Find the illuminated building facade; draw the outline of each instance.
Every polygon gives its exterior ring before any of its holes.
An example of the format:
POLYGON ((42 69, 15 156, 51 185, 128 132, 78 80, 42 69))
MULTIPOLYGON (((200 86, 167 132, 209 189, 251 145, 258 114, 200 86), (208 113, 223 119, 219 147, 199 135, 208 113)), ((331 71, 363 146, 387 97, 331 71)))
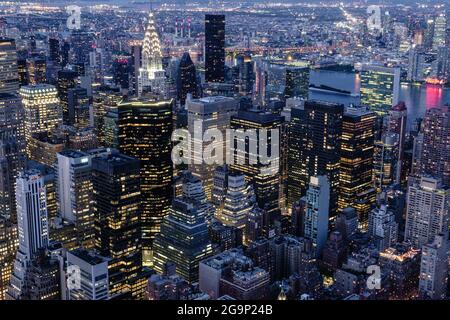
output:
POLYGON ((383 140, 375 141, 374 150, 374 169, 373 173, 374 182, 377 193, 381 192, 395 181, 397 171, 399 146, 398 145, 399 138, 398 134, 394 133, 388 133, 381 138, 383 140))
POLYGON ((422 247, 422 256, 420 265, 419 288, 419 297, 423 299, 445 299, 446 293, 446 287, 448 276, 448 230, 445 233, 436 235, 433 241, 427 244, 422 247))
POLYGON ((168 263, 174 263, 176 268, 176 273, 190 283, 197 282, 199 275, 198 267, 200 261, 209 257, 213 251, 211 243, 208 236, 208 229, 204 215, 200 209, 199 203, 193 199, 183 197, 174 199, 171 209, 161 225, 161 231, 154 241, 154 252, 155 268, 157 272, 161 273, 165 270, 168 263))
POLYGON ((312 176, 310 180, 309 188, 306 194, 306 203, 304 223, 304 238, 312 240, 315 250, 316 257, 320 257, 324 248, 325 247, 328 235, 329 213, 330 191, 330 185, 326 176, 312 176))
POLYGON ((27 62, 28 77, 28 81, 30 85, 35 85, 41 83, 46 83, 47 81, 47 77, 46 75, 47 71, 46 62, 44 58, 34 58, 32 59, 28 59, 27 62))
POLYGON ((399 103, 400 84, 400 69, 396 68, 389 68, 371 65, 363 65, 361 72, 361 86, 360 90, 361 98, 361 104, 370 108, 370 110, 374 111, 379 115, 386 115, 393 106, 399 103))
POLYGON ((434 25, 434 30, 433 41, 432 46, 433 50, 437 51, 439 47, 445 46, 446 44, 447 32, 447 17, 445 13, 441 13, 435 18, 434 25))
POLYGON ((1 38, 0 41, 0 93, 17 93, 19 86, 19 78, 17 58, 16 44, 14 39, 1 38))
POLYGON ((56 170, 57 180, 57 194, 59 213, 61 217, 66 221, 74 224, 77 232, 77 237, 80 244, 87 248, 92 248, 94 239, 94 218, 92 194, 91 167, 91 156, 84 152, 67 149, 57 154, 57 166, 56 170))
MULTIPOLYGON (((217 150, 219 148, 224 148, 221 150, 226 150, 226 129, 230 128, 231 117, 237 113, 238 107, 238 102, 232 98, 220 96, 212 96, 199 99, 186 100, 186 108, 188 112, 188 128, 191 138, 191 152, 190 163, 188 167, 192 174, 200 179, 203 183, 207 197, 211 199, 212 193, 214 174, 217 164, 206 164, 203 158, 203 151, 209 145, 217 150), (216 129, 221 132, 224 141, 203 141, 204 132, 210 129, 216 129), (201 145, 201 149, 194 146, 201 145)), ((226 162, 226 151, 223 154, 222 164, 226 162)))
POLYGON ((18 233, 17 226, 4 217, 0 216, 0 300, 5 300, 6 296, 7 289, 9 284, 12 272, 14 260, 18 245, 18 233))
POLYGON ((424 174, 430 174, 437 178, 441 178, 444 184, 450 186, 450 106, 445 106, 440 108, 435 108, 428 110, 422 123, 423 141, 422 150, 420 160, 420 172, 424 174))
POLYGON ((94 127, 94 131, 98 138, 99 144, 105 147, 109 147, 110 139, 107 132, 107 128, 109 128, 109 124, 106 123, 111 116, 110 113, 114 113, 117 118, 117 107, 119 103, 123 100, 123 96, 118 88, 102 87, 94 94, 92 106, 93 106, 94 127))
POLYGON ((0 93, 0 137, 1 141, 0 148, 0 216, 9 217, 12 221, 16 221, 15 183, 18 173, 25 165, 25 143, 24 120, 24 114, 21 103, 20 98, 16 95, 5 93, 0 93))
POLYGON ((157 101, 148 96, 141 98, 135 98, 124 101, 118 106, 119 148, 123 154, 134 157, 140 160, 141 170, 141 185, 142 201, 141 214, 143 257, 144 264, 150 264, 152 259, 151 247, 154 238, 160 231, 160 224, 169 211, 173 195, 172 186, 173 169, 171 156, 172 146, 171 136, 173 128, 172 116, 173 104, 172 100, 157 101))
POLYGON ((109 291, 111 297, 118 297, 139 298, 144 292, 132 292, 133 284, 137 279, 138 274, 141 270, 142 265, 140 210, 141 203, 140 180, 140 169, 139 160, 117 153, 113 154, 92 158, 92 177, 95 218, 95 249, 103 256, 112 258, 108 263, 109 281, 109 291))
POLYGON ((234 227, 241 229, 245 228, 249 213, 253 208, 255 204, 255 197, 253 187, 247 184, 245 180, 244 174, 230 173, 228 179, 227 192, 225 196, 223 210, 215 215, 224 225, 234 227))
POLYGON ((74 266, 79 268, 81 277, 80 282, 80 287, 69 288, 68 293, 68 300, 107 300, 110 298, 109 287, 108 258, 99 255, 93 251, 90 251, 80 248, 67 252, 67 269, 74 266))
POLYGON ((31 135, 27 147, 29 151, 29 159, 44 164, 48 166, 54 166, 56 162, 57 158, 57 153, 63 151, 65 147, 65 139, 58 137, 47 132, 39 132, 31 135))
POLYGON ((268 112, 248 111, 239 111, 238 114, 232 117, 230 126, 234 132, 232 140, 229 145, 235 150, 231 150, 231 159, 230 169, 246 175, 246 179, 253 185, 256 197, 257 205, 262 209, 266 211, 270 221, 266 221, 270 225, 273 221, 280 213, 279 205, 280 191, 280 149, 281 127, 283 122, 283 118, 268 112))
POLYGON ((145 92, 151 91, 151 92, 164 95, 166 92, 166 85, 165 72, 162 65, 162 57, 161 46, 156 26, 155 18, 153 12, 150 12, 149 15, 144 37, 142 49, 142 66, 139 70, 138 85, 138 95, 140 96, 145 92))
MULTIPOLYGON (((54 86, 45 84, 40 84, 33 86, 25 86, 20 88, 20 94, 25 113, 24 124, 25 122, 25 134, 27 143, 31 140, 32 134, 43 132, 51 132, 57 125, 62 123, 62 115, 57 95, 57 91, 54 86)), ((27 147, 27 154, 30 158, 31 152, 27 147)))
POLYGON ((205 14, 205 82, 214 82, 223 83, 225 80, 225 15, 219 15, 205 14))
POLYGON ((412 247, 407 243, 399 243, 385 249, 380 252, 379 260, 379 264, 383 273, 387 274, 387 283, 389 286, 390 295, 397 299, 411 299, 417 295, 420 261, 420 251, 412 247))
POLYGON ((301 196, 305 195, 308 188, 311 176, 323 175, 327 175, 331 190, 330 195, 330 218, 334 217, 337 213, 338 207, 340 155, 342 131, 342 125, 344 110, 344 105, 318 101, 306 101, 304 106, 299 106, 292 109, 292 119, 289 137, 288 182, 288 203, 292 203, 299 200, 301 196))
POLYGON ((77 72, 65 69, 58 72, 58 79, 57 86, 58 96, 60 100, 61 107, 64 124, 72 124, 71 119, 69 107, 69 90, 75 87, 77 82, 78 76, 77 72))
POLYGON ((443 187, 439 180, 429 177, 424 177, 416 180, 408 189, 408 197, 406 213, 406 217, 405 240, 411 242, 416 248, 420 249, 425 245, 434 241, 435 236, 440 233, 445 232, 448 227, 449 215, 448 204, 450 200, 450 189, 443 187))
POLYGON ((383 204, 381 206, 373 209, 369 214, 368 231, 369 236, 373 239, 379 250, 382 251, 392 246, 397 243, 399 227, 395 220, 395 214, 391 211, 389 207, 383 204))
POLYGON ((368 214, 375 201, 375 191, 373 187, 373 165, 374 143, 374 135, 376 114, 365 107, 347 107, 343 116, 340 155, 339 192, 338 205, 340 212, 347 207, 352 207, 357 209, 360 221, 363 225, 367 223, 368 214))

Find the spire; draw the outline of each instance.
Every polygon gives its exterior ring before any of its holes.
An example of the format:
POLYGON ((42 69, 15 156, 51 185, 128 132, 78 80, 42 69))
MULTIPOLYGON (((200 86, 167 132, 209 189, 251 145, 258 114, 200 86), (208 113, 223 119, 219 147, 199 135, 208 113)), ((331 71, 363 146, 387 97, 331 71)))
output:
POLYGON ((143 68, 147 70, 149 73, 150 78, 153 78, 154 72, 162 70, 162 57, 160 41, 159 37, 157 32, 155 18, 153 12, 154 11, 150 11, 144 38, 143 47, 143 68))

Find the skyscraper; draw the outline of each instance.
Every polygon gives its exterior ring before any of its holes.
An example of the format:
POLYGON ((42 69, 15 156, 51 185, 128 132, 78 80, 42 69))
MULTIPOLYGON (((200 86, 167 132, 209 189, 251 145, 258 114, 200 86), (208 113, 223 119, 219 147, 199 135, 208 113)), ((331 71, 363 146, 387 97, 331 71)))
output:
POLYGON ((365 226, 367 223, 367 218, 371 207, 375 201, 375 191, 373 187, 373 169, 374 137, 375 124, 376 114, 365 107, 348 107, 343 115, 341 144, 340 153, 340 173, 338 206, 341 211, 347 207, 352 207, 356 209, 358 213, 360 222, 365 226))
POLYGON ((360 90, 361 98, 361 104, 368 107, 373 111, 380 115, 385 115, 388 113, 392 106, 396 105, 399 101, 400 85, 400 68, 390 68, 371 65, 363 65, 361 72, 361 86, 360 90))
POLYGON ((15 222, 16 218, 15 184, 18 172, 23 169, 25 162, 25 145, 24 114, 20 98, 16 95, 5 93, 0 93, 0 137, 1 141, 0 148, 0 216, 8 217, 15 222))
POLYGON ((233 150, 227 150, 231 155, 231 159, 230 168, 246 175, 246 179, 252 183, 254 187, 257 203, 260 208, 266 211, 271 221, 267 221, 270 225, 280 212, 279 204, 280 192, 280 163, 281 127, 283 122, 283 118, 277 115, 267 112, 252 111, 239 111, 238 114, 232 117, 230 126, 233 131, 232 140, 228 143, 233 150))
POLYGON ((43 178, 38 170, 28 170, 20 173, 17 179, 16 192, 19 246, 14 264, 14 268, 7 294, 7 299, 13 300, 20 299, 23 292, 26 279, 26 275, 29 264, 40 248, 47 248, 49 237, 48 220, 46 202, 46 191, 43 178))
POLYGON ((422 153, 420 159, 421 168, 420 172, 424 174, 430 174, 437 178, 441 178, 443 183, 446 185, 450 185, 450 106, 445 106, 440 108, 435 108, 428 110, 423 121, 422 127, 423 133, 423 138, 422 153))
POLYGON ((142 66, 139 70, 138 85, 138 95, 141 96, 144 92, 151 91, 154 93, 165 94, 165 73, 162 64, 162 58, 161 45, 156 27, 156 23, 154 15, 152 11, 150 11, 144 37, 142 52, 142 66))
POLYGON ((133 283, 137 281, 142 265, 141 238, 140 211, 141 202, 140 181, 140 167, 139 160, 118 153, 92 158, 93 207, 95 214, 95 247, 100 254, 111 259, 108 263, 109 273, 109 291, 111 297, 137 298, 144 293, 132 292, 133 283))
POLYGON ((194 65, 188 52, 185 52, 182 57, 179 64, 177 86, 178 98, 183 106, 186 100, 187 94, 192 94, 193 98, 198 98, 198 89, 196 69, 194 65))
POLYGON ((57 154, 57 198, 60 217, 66 221, 75 225, 79 244, 89 248, 93 248, 94 234, 94 215, 92 202, 91 159, 88 153, 72 150, 65 150, 57 154))
POLYGON ((327 175, 330 186, 330 218, 336 215, 338 207, 339 180, 340 155, 342 131, 342 125, 344 110, 343 105, 319 101, 306 101, 304 108, 300 106, 292 109, 292 124, 290 130, 289 142, 288 189, 293 188, 292 194, 289 197, 290 201, 299 201, 295 197, 306 195, 311 176, 323 175, 327 175))
POLYGON ((69 90, 75 87, 77 82, 78 74, 74 71, 65 69, 58 72, 58 82, 57 84, 58 96, 60 100, 63 120, 65 124, 73 124, 73 117, 70 117, 69 102, 69 90))
POLYGON ((217 15, 207 14, 205 17, 205 70, 206 68, 205 78, 206 82, 224 82, 225 78, 225 15, 217 15))
POLYGON ((429 177, 423 176, 411 185, 408 190, 408 199, 406 213, 406 217, 405 240, 409 240, 416 248, 421 249, 423 245, 427 244, 433 241, 435 236, 443 232, 448 228, 449 214, 449 210, 448 206, 450 199, 450 190, 442 186, 439 180, 429 177))
POLYGON ((173 172, 171 156, 172 147, 171 136, 173 127, 172 120, 173 100, 155 100, 148 96, 123 101, 118 107, 119 143, 119 150, 126 155, 134 157, 140 160, 141 170, 141 192, 142 200, 141 215, 143 258, 144 264, 150 264, 152 259, 151 253, 152 242, 156 234, 160 232, 160 227, 163 217, 167 215, 170 207, 173 193, 172 188, 172 178, 173 172))
POLYGON ((306 208, 304 224, 304 234, 305 238, 312 240, 315 248, 315 253, 317 257, 320 257, 327 241, 328 233, 329 210, 330 194, 330 187, 327 176, 312 176, 310 182, 308 190, 306 194, 306 208))
POLYGON ((19 86, 19 79, 17 59, 16 45, 14 39, 1 38, 0 41, 0 93, 17 93, 19 86))
MULTIPOLYGON (((33 86, 25 86, 20 89, 20 96, 21 96, 25 114, 24 120, 25 124, 25 136, 28 144, 33 134, 43 132, 51 132, 57 125, 62 123, 62 115, 56 89, 54 86, 46 84, 41 84, 33 86)), ((27 153, 30 157, 30 151, 27 147, 27 153)))
POLYGON ((211 243, 208 236, 208 229, 204 215, 199 210, 199 203, 193 199, 185 197, 174 198, 169 214, 165 217, 161 226, 161 232, 156 237, 154 244, 154 250, 155 268, 160 274, 164 271, 168 263, 174 263, 176 268, 176 273, 190 283, 198 281, 199 272, 198 271, 199 262, 204 259, 209 257, 213 252, 211 243))
POLYGON ((379 193, 385 189, 388 186, 395 182, 397 171, 399 147, 399 135, 395 133, 388 133, 382 136, 382 140, 375 141, 374 156, 374 183, 377 193, 379 193))
POLYGON ((231 117, 237 113, 238 105, 236 99, 220 96, 214 96, 198 99, 194 99, 186 101, 186 108, 188 112, 188 128, 191 138, 191 151, 189 169, 192 173, 202 181, 208 199, 211 199, 211 193, 213 186, 213 181, 214 171, 218 165, 223 165, 226 161, 226 155, 223 151, 222 163, 212 164, 207 164, 203 156, 203 151, 208 145, 216 150, 219 148, 226 151, 226 129, 230 127, 231 117), (223 137, 223 141, 204 141, 203 136, 208 129, 216 129, 220 131, 223 137))
POLYGON ((406 177, 402 176, 403 168, 404 157, 405 145, 406 134, 407 128, 407 110, 405 102, 401 102, 394 106, 389 113, 389 122, 388 131, 397 134, 399 138, 398 145, 398 150, 397 163, 395 177, 395 183, 399 184, 406 180, 406 177))

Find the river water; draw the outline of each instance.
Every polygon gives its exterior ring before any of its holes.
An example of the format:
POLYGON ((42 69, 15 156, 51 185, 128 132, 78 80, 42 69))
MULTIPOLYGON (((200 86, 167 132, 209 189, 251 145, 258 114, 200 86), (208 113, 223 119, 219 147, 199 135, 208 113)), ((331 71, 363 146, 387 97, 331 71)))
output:
MULTIPOLYGON (((402 84, 400 91, 400 101, 405 101, 408 111, 408 121, 409 125, 415 118, 423 117, 427 109, 450 104, 450 89, 438 86, 425 84, 421 85, 402 84)), ((319 70, 313 70, 310 77, 310 83, 317 86, 324 85, 342 90, 346 90, 354 94, 359 94, 360 82, 359 74, 319 70)), ((331 100, 334 96, 338 103, 342 103, 341 99, 346 99, 336 95, 332 95, 321 92, 310 93, 310 98, 315 99, 331 100)))

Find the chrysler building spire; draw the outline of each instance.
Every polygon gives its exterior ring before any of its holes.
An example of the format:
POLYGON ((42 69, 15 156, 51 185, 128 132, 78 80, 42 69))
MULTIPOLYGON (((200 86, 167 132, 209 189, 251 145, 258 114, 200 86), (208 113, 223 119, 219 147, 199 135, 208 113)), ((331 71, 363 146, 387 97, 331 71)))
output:
POLYGON ((162 54, 160 41, 156 27, 156 23, 153 11, 150 10, 143 43, 142 54, 142 67, 139 73, 139 90, 138 94, 141 95, 145 89, 149 89, 155 93, 163 93, 164 89, 165 77, 162 65, 162 54))

